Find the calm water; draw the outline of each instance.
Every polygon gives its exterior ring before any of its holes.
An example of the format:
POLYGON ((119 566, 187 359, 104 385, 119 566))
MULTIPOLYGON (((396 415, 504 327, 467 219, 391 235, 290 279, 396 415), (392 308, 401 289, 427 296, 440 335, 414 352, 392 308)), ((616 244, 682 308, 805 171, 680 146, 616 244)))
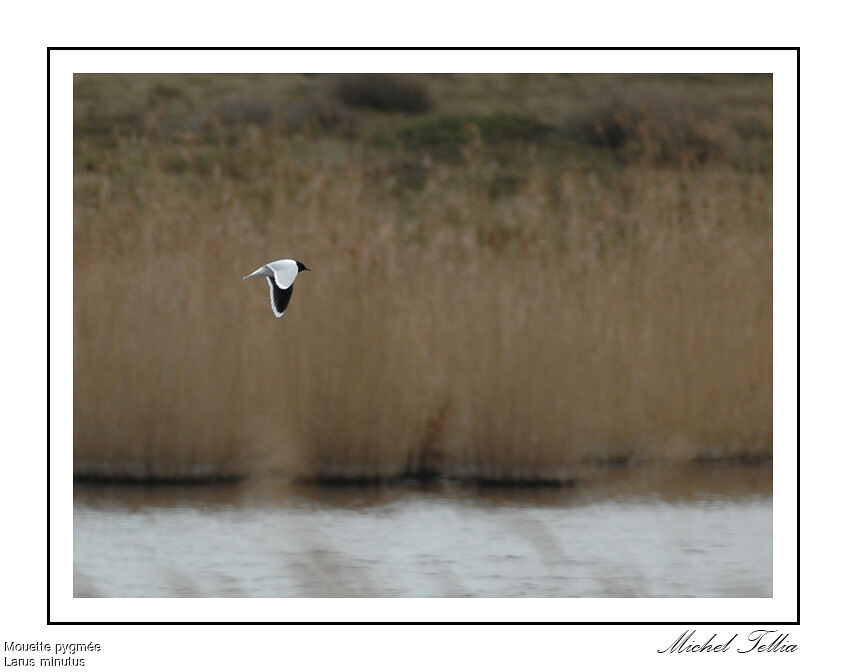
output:
POLYGON ((162 487, 74 486, 74 590, 77 597, 394 597, 545 597, 772 597, 772 467, 718 467, 675 468, 619 468, 591 473, 576 488, 520 490, 477 489, 446 485, 433 488, 325 488, 263 483, 224 487, 162 487))

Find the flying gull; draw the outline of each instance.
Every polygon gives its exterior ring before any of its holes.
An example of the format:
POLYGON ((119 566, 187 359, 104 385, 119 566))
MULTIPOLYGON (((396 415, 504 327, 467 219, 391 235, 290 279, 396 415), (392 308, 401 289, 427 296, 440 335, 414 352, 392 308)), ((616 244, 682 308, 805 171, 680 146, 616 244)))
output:
POLYGON ((266 277, 270 288, 271 307, 276 318, 280 318, 284 313, 290 301, 293 291, 293 284, 298 274, 302 271, 310 271, 302 262, 291 259, 282 259, 265 264, 250 274, 246 275, 243 279, 254 277, 266 277))

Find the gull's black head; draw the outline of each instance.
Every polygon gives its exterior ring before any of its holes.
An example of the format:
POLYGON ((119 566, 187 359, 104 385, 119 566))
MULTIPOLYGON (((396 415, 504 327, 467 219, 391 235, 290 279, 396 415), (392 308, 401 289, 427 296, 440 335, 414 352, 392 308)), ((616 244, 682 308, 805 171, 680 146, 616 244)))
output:
POLYGON ((311 270, 305 266, 302 262, 298 261, 296 261, 298 272, 307 271, 311 270))

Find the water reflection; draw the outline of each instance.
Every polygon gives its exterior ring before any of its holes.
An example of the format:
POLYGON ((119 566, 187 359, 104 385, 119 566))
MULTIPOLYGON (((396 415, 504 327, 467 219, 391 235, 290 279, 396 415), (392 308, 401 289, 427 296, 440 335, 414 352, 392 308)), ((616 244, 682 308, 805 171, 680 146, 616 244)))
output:
POLYGON ((772 595, 772 467, 743 467, 723 465, 679 468, 627 467, 584 470, 577 487, 522 489, 473 488, 449 483, 423 487, 359 488, 289 485, 274 481, 257 481, 226 487, 74 486, 74 563, 76 596, 344 597, 529 596, 687 596, 768 597, 772 595))

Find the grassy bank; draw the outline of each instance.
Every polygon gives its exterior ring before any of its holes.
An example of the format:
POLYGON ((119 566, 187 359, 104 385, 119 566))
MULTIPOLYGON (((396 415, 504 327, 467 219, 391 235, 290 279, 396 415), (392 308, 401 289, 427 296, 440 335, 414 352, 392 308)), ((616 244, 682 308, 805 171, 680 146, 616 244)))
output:
POLYGON ((772 267, 769 80, 654 78, 650 81, 576 77, 530 79, 429 76, 403 81, 407 108, 391 109, 391 82, 353 94, 332 77, 77 76, 75 83, 74 376, 74 462, 76 475, 132 478, 217 477, 272 473, 309 478, 364 478, 435 474, 498 480, 564 478, 573 465, 589 460, 731 458, 769 456, 772 442, 772 267), (239 279, 264 261, 294 255, 314 270, 298 280, 291 306, 282 321, 271 316, 265 282, 239 279))

